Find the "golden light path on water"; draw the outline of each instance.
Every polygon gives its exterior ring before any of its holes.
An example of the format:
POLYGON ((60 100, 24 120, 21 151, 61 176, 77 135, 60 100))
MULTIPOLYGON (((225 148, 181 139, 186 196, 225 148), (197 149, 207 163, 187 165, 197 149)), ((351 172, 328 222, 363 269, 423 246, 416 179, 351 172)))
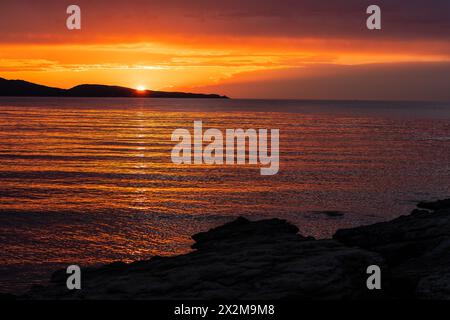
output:
POLYGON ((33 275, 47 273, 58 265, 70 263, 86 264, 143 259, 156 254, 165 255, 189 251, 192 234, 226 222, 239 215, 257 219, 268 217, 285 218, 299 226, 302 233, 320 237, 330 237, 336 229, 390 219, 410 210, 416 201, 447 196, 450 189, 450 119, 448 105, 434 104, 430 106, 397 104, 381 105, 350 103, 230 100, 90 99, 8 99, 0 101, 0 241, 2 245, 0 258, 0 287, 10 287, 41 280, 33 275), (202 120, 204 129, 217 128, 224 132, 228 128, 280 128, 280 172, 273 176, 260 176, 259 166, 197 165, 176 165, 171 162, 170 154, 175 143, 171 141, 171 132, 177 128, 186 128, 192 132, 194 120, 202 120), (327 215, 324 210, 340 211, 343 215, 335 216, 327 215), (15 272, 24 277, 14 277, 15 272), (431 112, 422 112, 425 107, 431 112))

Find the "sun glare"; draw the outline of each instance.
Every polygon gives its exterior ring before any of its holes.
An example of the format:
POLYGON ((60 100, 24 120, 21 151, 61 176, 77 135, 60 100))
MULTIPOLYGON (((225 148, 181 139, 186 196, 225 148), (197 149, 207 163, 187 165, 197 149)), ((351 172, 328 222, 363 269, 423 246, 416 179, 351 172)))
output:
POLYGON ((137 86, 136 90, 139 91, 145 91, 146 89, 144 86, 140 85, 141 86, 137 86))

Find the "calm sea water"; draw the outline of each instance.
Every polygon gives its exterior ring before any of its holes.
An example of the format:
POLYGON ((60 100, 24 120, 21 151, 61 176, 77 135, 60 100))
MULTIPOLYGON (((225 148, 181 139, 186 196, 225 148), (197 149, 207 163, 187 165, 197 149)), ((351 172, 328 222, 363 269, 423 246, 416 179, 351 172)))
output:
POLYGON ((118 260, 128 261, 147 258, 153 255, 170 255, 188 251, 193 233, 206 230, 241 215, 255 219, 270 217, 284 218, 296 224, 303 234, 322 238, 331 236, 336 229, 387 220, 410 211, 417 201, 448 197, 450 193, 450 103, 280 101, 240 100, 112 99, 0 98, 0 111, 0 291, 19 292, 32 284, 45 282, 53 269, 73 263, 87 265, 118 260), (194 120, 202 120, 205 128, 280 128, 280 172, 274 176, 261 176, 257 166, 217 166, 173 165, 170 158, 172 131, 176 128, 192 129, 194 120), (342 216, 328 216, 323 210, 342 211, 342 216))

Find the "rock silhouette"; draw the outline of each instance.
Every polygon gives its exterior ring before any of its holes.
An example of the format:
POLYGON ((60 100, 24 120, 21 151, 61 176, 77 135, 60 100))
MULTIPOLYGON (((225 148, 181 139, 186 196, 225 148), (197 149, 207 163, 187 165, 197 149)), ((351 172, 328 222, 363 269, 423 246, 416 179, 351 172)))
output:
POLYGON ((413 297, 436 299, 450 299, 450 199, 433 202, 422 202, 418 204, 418 208, 426 208, 432 210, 414 210, 410 215, 400 217, 391 221, 345 230, 340 230, 332 237, 347 246, 356 246, 380 254, 388 264, 392 279, 392 286, 401 294, 407 294, 413 297))
POLYGON ((154 257, 149 260, 130 263, 117 262, 97 268, 83 268, 83 290, 68 291, 65 286, 66 276, 65 269, 55 272, 49 285, 34 288, 21 299, 267 299, 361 299, 396 298, 450 299, 450 200, 436 202, 420 203, 420 207, 432 210, 414 210, 410 216, 403 216, 388 222, 338 231, 332 239, 318 240, 298 234, 298 228, 283 220, 277 219, 263 220, 254 222, 241 218, 219 227, 193 236, 195 251, 184 255, 169 257, 154 257), (366 286, 366 268, 374 263, 382 269, 382 290, 368 290, 366 286))

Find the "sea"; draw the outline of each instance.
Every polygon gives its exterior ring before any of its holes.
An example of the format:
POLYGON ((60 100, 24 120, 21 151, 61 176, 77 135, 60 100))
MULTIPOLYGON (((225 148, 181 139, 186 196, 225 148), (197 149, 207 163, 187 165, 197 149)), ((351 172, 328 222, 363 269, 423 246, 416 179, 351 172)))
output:
POLYGON ((126 262, 190 252, 192 243, 191 235, 231 221, 239 216, 254 220, 274 217, 284 219, 298 226, 300 233, 318 238, 330 238, 337 229, 354 227, 388 220, 409 213, 419 201, 450 197, 450 102, 430 102, 195 99, 98 98, 27 98, 1 97, 0 106, 0 292, 22 293, 33 285, 46 283, 53 271, 71 265, 92 266, 121 260, 126 262), (194 121, 201 121, 204 129, 279 129, 280 158, 279 173, 269 176, 262 176, 258 165, 216 165, 174 164, 171 159, 171 152, 176 143, 170 139, 173 130, 183 128, 192 132, 194 121))

